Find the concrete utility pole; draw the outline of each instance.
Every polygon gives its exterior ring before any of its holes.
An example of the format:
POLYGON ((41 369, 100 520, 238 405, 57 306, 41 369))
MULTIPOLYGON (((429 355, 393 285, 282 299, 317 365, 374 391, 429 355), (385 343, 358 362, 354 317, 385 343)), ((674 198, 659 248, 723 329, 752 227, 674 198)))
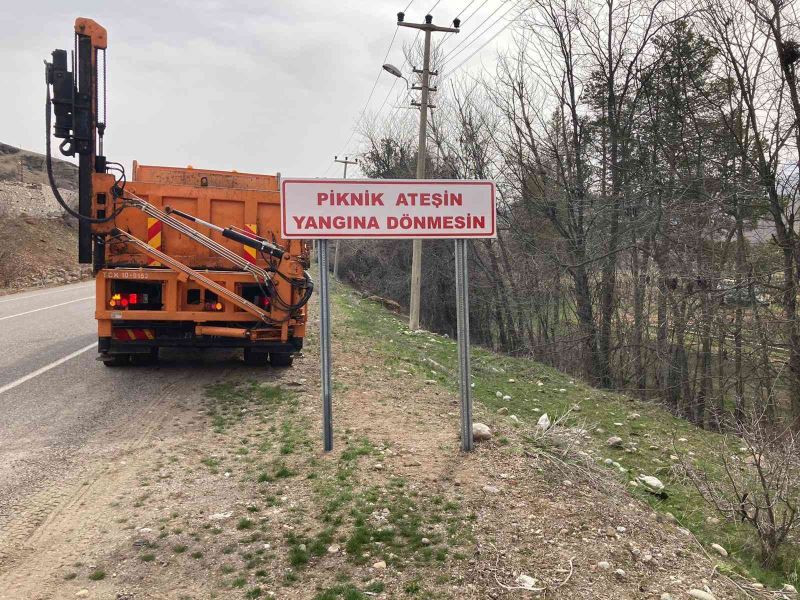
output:
MULTIPOLYGON (((425 179, 427 151, 426 150, 427 120, 429 104, 429 92, 437 89, 429 86, 430 76, 439 74, 430 70, 431 32, 443 32, 458 33, 460 24, 458 18, 453 21, 453 28, 435 26, 432 22, 433 18, 430 14, 425 16, 425 23, 404 23, 404 13, 400 12, 397 16, 397 25, 421 30, 425 32, 423 66, 422 70, 414 68, 414 73, 421 74, 421 86, 415 86, 411 89, 421 89, 421 100, 418 104, 420 109, 418 151, 416 171, 416 179, 425 179)), ((414 239, 412 243, 412 261, 410 307, 409 329, 413 331, 419 329, 420 323, 421 278, 422 264, 422 239, 414 239)))
MULTIPOLYGON (((339 252, 340 248, 340 240, 336 238, 334 251, 333 274, 334 279, 338 279, 339 252)), ((338 159, 338 156, 334 156, 334 161, 343 164, 343 179, 347 179, 347 169, 348 165, 354 165, 358 164, 358 159, 352 160, 348 160, 348 156, 345 156, 344 159, 338 159)))

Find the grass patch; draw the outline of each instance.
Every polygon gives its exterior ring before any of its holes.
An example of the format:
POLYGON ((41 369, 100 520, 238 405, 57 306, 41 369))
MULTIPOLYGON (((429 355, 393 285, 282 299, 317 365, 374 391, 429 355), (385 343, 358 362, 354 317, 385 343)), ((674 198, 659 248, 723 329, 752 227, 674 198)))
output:
POLYGON ((89 574, 88 579, 92 581, 99 581, 105 579, 106 575, 105 571, 101 569, 98 569, 89 574))
MULTIPOLYGON (((574 378, 526 358, 501 355, 473 346, 472 355, 474 398, 495 413, 501 409, 508 415, 496 414, 497 420, 516 415, 524 424, 534 424, 544 412, 554 421, 565 414, 565 426, 587 428, 591 436, 589 447, 600 465, 608 458, 626 468, 625 474, 612 467, 611 476, 631 481, 640 473, 657 476, 667 485, 668 497, 662 500, 640 488, 632 488, 631 493, 658 511, 670 512, 704 544, 720 543, 732 554, 727 564, 742 573, 751 576, 772 587, 780 588, 784 582, 796 583, 800 574, 800 547, 789 545, 774 567, 766 569, 759 564, 757 540, 748 529, 738 524, 707 518, 720 516, 707 506, 694 488, 672 474, 673 439, 679 451, 712 476, 724 476, 718 455, 721 445, 720 434, 703 430, 673 415, 654 403, 592 388, 574 378), (605 441, 611 436, 620 436, 626 448, 635 447, 635 451, 608 448, 605 441)), ((383 355, 386 366, 395 372, 399 385, 411 376, 421 379, 434 379, 454 393, 458 390, 456 341, 428 332, 409 332, 404 322, 375 303, 357 297, 335 283, 334 304, 345 316, 342 328, 350 338, 368 343, 383 355)), ((364 546, 366 533, 362 531, 353 539, 353 548, 364 546)), ((514 450, 509 439, 500 437, 498 444, 514 450)), ((433 558, 438 561, 442 557, 434 550, 433 558)))

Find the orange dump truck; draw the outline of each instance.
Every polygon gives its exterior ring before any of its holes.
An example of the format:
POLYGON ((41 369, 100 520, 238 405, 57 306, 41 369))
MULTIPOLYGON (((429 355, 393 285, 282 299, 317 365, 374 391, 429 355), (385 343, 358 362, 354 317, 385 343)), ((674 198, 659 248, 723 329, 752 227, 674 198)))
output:
POLYGON ((99 356, 108 367, 155 359, 161 347, 242 347, 246 363, 291 366, 293 355, 302 348, 306 324, 306 306, 314 287, 307 273, 309 248, 305 241, 280 239, 279 176, 134 164, 129 178, 123 167, 102 155, 106 124, 97 118, 105 112, 105 98, 99 96, 98 73, 105 70, 106 30, 92 20, 79 18, 75 24, 75 54, 70 71, 65 50, 55 50, 47 67, 48 100, 46 164, 55 196, 79 222, 79 261, 93 264, 96 277, 96 310, 99 356), (77 211, 61 200, 52 175, 50 135, 63 140, 59 147, 63 155, 79 157, 79 194, 77 211))

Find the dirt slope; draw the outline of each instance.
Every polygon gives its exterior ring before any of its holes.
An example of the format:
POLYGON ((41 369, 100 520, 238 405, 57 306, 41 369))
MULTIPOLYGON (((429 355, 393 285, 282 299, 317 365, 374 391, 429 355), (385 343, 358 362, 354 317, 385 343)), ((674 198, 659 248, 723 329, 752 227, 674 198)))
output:
MULTIPOLYGON (((45 167, 45 159, 44 155, 14 147, 0 142, 0 181, 7 181, 20 182, 19 176, 20 172, 20 162, 22 167, 22 183, 38 183, 43 184, 48 183, 45 167)), ((76 191, 78 187, 78 170, 76 165, 56 157, 60 156, 56 148, 53 160, 53 170, 57 185, 60 189, 76 191)))
MULTIPOLYGON (((20 289, 45 286, 75 281, 88 276, 88 269, 77 264, 77 224, 74 219, 68 218, 53 196, 44 169, 44 156, 0 143, 0 294, 20 289), (22 182, 19 181, 19 164, 23 165, 22 182)), ((64 199, 73 207, 77 205, 77 167, 71 163, 55 159, 54 173, 64 199)))
POLYGON ((317 343, 313 335, 302 358, 289 370, 238 370, 193 397, 159 398, 158 418, 97 449, 96 464, 86 466, 91 478, 63 483, 76 491, 52 503, 53 490, 43 490, 9 530, 23 532, 12 538, 0 532, 0 599, 114 598, 124 600, 167 598, 468 598, 545 597, 566 598, 687 598, 689 589, 710 590, 717 599, 746 597, 685 530, 659 519, 649 506, 631 497, 616 478, 581 461, 584 433, 565 429, 552 438, 539 439, 532 427, 487 414, 479 403, 475 417, 493 426, 495 436, 470 455, 459 454, 457 398, 437 380, 443 374, 434 366, 424 372, 384 349, 386 341, 368 333, 377 322, 403 336, 402 323, 371 305, 369 313, 358 309, 367 302, 348 292, 338 292, 335 308, 335 453, 320 452, 317 343))

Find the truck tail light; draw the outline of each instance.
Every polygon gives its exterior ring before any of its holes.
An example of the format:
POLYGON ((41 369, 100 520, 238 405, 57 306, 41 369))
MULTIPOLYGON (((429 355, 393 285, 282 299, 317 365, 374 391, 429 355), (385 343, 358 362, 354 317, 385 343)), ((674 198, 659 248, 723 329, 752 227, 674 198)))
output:
POLYGON ((140 303, 147 304, 148 300, 148 294, 130 293, 115 293, 109 301, 109 306, 113 308, 126 308, 135 306, 140 303))

